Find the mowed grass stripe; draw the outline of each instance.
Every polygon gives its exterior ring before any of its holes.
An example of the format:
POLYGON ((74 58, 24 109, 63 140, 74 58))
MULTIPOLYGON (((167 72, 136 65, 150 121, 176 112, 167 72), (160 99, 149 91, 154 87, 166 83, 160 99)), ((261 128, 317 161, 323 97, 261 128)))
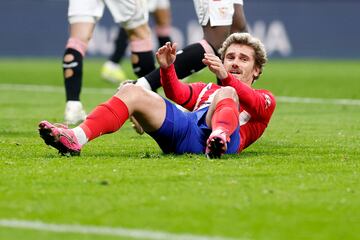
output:
MULTIPOLYGON (((317 98, 290 97, 288 96, 276 96, 277 102, 290 103, 294 103, 317 104, 323 104, 346 105, 351 105, 360 106, 360 99, 339 99, 317 98)), ((0 84, 0 90, 7 91, 14 91, 37 92, 64 93, 64 87, 45 85, 38 85, 16 84, 0 84)), ((108 88, 83 88, 83 92, 86 94, 92 94, 107 95, 115 93, 116 89, 108 88)))

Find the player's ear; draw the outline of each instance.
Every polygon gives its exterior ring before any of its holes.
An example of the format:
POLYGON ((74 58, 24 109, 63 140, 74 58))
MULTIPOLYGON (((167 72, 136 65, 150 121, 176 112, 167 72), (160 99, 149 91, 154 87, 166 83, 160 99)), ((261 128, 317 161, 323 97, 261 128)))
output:
POLYGON ((260 67, 256 65, 255 65, 253 69, 253 73, 254 79, 257 79, 259 77, 260 73, 260 67))

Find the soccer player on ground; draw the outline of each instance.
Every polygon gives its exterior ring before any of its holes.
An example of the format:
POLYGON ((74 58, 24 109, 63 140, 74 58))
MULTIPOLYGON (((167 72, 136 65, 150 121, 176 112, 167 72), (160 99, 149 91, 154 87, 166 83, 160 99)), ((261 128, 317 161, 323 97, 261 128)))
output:
POLYGON ((45 143, 54 147, 62 154, 76 155, 80 154, 81 148, 89 141, 104 134, 115 132, 123 125, 130 115, 134 115, 144 129, 158 144, 164 153, 174 153, 178 154, 187 153, 204 153, 211 158, 217 158, 226 153, 239 153, 255 141, 262 135, 268 124, 276 105, 274 97, 269 91, 252 89, 252 85, 262 72, 263 67, 267 60, 264 46, 259 40, 246 33, 235 33, 228 37, 219 51, 221 55, 221 60, 213 54, 205 54, 203 61, 214 74, 222 81, 223 87, 212 83, 206 84, 201 82, 188 84, 179 81, 173 64, 176 58, 176 44, 168 43, 157 51, 156 57, 160 67, 162 85, 167 97, 192 112, 184 112, 178 109, 174 104, 155 93, 142 87, 131 84, 124 84, 120 87, 115 95, 106 102, 97 106, 81 125, 72 129, 42 121, 39 124, 39 132, 45 143))
MULTIPOLYGON (((202 61, 204 54, 207 53, 216 54, 221 45, 231 32, 247 32, 245 15, 243 9, 243 0, 211 0, 207 1, 197 0, 193 0, 198 19, 201 26, 202 26, 204 37, 200 42, 189 45, 177 53, 177 57, 174 64, 178 77, 182 79, 202 69, 206 66, 202 61)), ((160 68, 153 71, 138 79, 136 84, 155 91, 161 86, 160 79, 160 68)))
MULTIPOLYGON (((117 38, 114 42, 115 47, 114 51, 109 58, 104 64, 101 70, 101 74, 104 79, 110 82, 117 83, 121 82, 127 79, 125 72, 122 69, 120 63, 125 54, 128 43, 128 36, 125 29, 120 26, 117 38)), ((171 42, 170 34, 171 30, 171 19, 170 0, 148 0, 148 7, 150 14, 154 18, 155 22, 155 30, 159 44, 158 47, 163 46, 167 42, 171 42)), ((136 75, 138 69, 134 69, 136 75)), ((142 77, 144 75, 137 75, 138 77, 142 77)))
POLYGON ((70 35, 66 45, 63 61, 63 72, 65 85, 66 95, 65 122, 68 124, 75 124, 85 119, 86 115, 80 100, 80 95, 82 83, 83 60, 96 23, 102 16, 106 5, 112 14, 115 22, 121 24, 126 30, 129 37, 131 50, 133 58, 137 60, 133 62, 133 68, 138 70, 139 77, 155 69, 155 62, 152 49, 151 32, 148 23, 148 11, 146 1, 142 0, 126 0, 122 1, 112 0, 69 0, 68 18, 70 25, 70 35))

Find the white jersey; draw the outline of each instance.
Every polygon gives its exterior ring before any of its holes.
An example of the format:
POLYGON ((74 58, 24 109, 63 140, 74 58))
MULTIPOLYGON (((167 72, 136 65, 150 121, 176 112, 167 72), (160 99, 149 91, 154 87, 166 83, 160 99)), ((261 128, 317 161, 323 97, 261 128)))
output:
POLYGON ((210 20, 210 26, 227 26, 231 25, 234 13, 234 4, 239 4, 243 5, 243 0, 193 0, 195 8, 200 25, 205 26, 210 20))
POLYGON ((104 12, 105 6, 107 6, 113 17, 116 23, 121 23, 121 25, 127 29, 132 29, 137 27, 148 22, 148 11, 147 0, 121 0, 123 1, 115 0, 69 0, 68 17, 70 23, 83 22, 96 22, 102 17, 104 12))

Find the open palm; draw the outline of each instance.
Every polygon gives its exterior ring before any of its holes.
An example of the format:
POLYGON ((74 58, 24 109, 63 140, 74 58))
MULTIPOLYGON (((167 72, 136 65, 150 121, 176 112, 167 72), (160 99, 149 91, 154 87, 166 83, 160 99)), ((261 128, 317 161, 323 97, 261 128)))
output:
POLYGON ((173 64, 176 58, 176 47, 177 47, 176 43, 173 43, 167 42, 164 46, 160 47, 156 53, 157 62, 158 62, 161 68, 167 68, 172 64, 173 64))

